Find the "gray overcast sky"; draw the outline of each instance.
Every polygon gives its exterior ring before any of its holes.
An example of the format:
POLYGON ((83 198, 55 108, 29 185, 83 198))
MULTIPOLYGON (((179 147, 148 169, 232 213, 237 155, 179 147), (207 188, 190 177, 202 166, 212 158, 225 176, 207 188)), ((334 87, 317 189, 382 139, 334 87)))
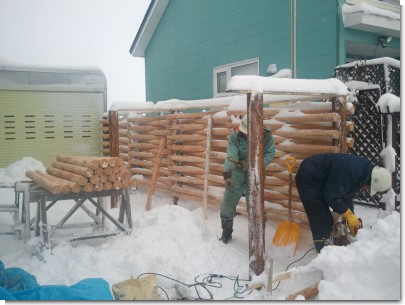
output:
POLYGON ((134 101, 141 102, 145 100, 144 59, 132 57, 128 52, 151 0, 0 0, 0 62, 36 66, 77 67, 98 67, 102 69, 107 79, 108 106, 117 101, 134 101))

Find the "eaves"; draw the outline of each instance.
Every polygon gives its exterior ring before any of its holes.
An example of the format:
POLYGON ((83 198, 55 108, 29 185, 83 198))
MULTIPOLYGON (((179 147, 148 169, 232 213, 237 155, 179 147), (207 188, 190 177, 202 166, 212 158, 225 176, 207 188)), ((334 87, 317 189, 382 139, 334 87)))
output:
POLYGON ((140 27, 132 44, 130 50, 130 54, 135 57, 145 57, 145 51, 162 16, 165 10, 169 0, 152 0, 148 8, 140 27))

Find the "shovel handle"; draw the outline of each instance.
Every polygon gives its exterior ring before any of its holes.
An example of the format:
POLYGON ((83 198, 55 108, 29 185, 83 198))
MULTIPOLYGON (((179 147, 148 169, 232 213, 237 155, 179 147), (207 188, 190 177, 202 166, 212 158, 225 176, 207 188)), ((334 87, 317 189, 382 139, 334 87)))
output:
POLYGON ((285 162, 286 160, 287 169, 288 167, 289 174, 292 174, 293 169, 295 166, 296 162, 296 158, 294 157, 286 157, 285 162))

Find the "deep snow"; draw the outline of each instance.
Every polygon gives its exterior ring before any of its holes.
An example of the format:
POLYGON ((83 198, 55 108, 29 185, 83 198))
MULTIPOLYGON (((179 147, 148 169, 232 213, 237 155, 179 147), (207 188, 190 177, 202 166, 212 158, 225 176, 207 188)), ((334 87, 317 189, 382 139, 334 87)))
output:
MULTIPOLYGON (((364 227, 347 247, 328 246, 318 256, 313 248, 310 232, 301 229, 301 236, 296 255, 291 256, 291 249, 273 249, 271 241, 278 223, 266 223, 266 255, 274 260, 274 274, 293 269, 293 278, 272 285, 274 290, 271 295, 266 288, 249 292, 246 288, 249 271, 248 223, 246 216, 235 217, 233 239, 226 245, 217 240, 221 232, 218 208, 207 208, 207 220, 204 219, 202 206, 194 202, 179 201, 178 205, 172 205, 172 198, 155 193, 150 211, 145 211, 147 193, 134 189, 131 196, 133 227, 132 234, 70 243, 60 243, 51 250, 46 250, 40 255, 32 255, 41 238, 37 237, 25 243, 14 235, 0 235, 0 258, 6 268, 15 267, 21 268, 34 275, 40 285, 71 285, 85 278, 102 277, 111 285, 145 273, 158 273, 159 296, 163 300, 209 298, 216 300, 282 300, 304 288, 320 281, 317 300, 400 300, 401 287, 400 268, 400 215, 388 204, 387 211, 361 206, 354 207, 356 214, 363 219, 364 227), (210 294, 202 286, 188 287, 176 281, 192 284, 203 279, 210 274, 217 274, 232 278, 212 278, 213 282, 220 282, 223 287, 206 286, 210 294)), ((23 175, 27 169, 45 169, 41 162, 28 157, 0 170, 0 183, 26 179, 23 175)), ((74 202, 62 200, 48 211, 48 224, 56 224, 74 202)), ((0 232, 10 231, 13 223, 11 213, 0 213, 0 232)), ((3 188, 1 192, 1 204, 14 203, 14 190, 3 188)), ((89 216, 79 209, 70 222, 89 221, 89 216)), ((268 271, 266 267, 265 273, 251 280, 267 285, 268 271)), ((118 216, 118 209, 110 209, 111 214, 118 216)))

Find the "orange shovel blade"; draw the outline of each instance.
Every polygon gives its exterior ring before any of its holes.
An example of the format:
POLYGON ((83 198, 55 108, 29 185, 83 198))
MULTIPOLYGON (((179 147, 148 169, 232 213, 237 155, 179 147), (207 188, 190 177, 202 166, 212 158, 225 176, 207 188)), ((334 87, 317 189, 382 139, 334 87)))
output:
POLYGON ((294 256, 298 244, 299 238, 299 228, 298 224, 295 223, 290 221, 282 221, 278 226, 272 241, 273 245, 279 247, 295 244, 294 256))

